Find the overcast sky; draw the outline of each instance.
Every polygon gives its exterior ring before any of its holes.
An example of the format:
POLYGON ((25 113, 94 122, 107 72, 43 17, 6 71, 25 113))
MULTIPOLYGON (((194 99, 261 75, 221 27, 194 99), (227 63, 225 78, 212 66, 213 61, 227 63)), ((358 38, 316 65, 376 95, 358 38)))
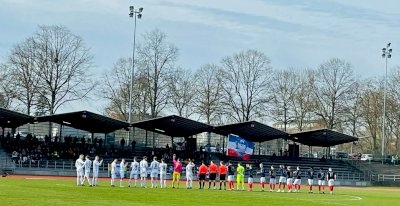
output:
MULTIPOLYGON (((400 64, 400 1, 396 0, 253 0, 141 0, 134 1, 119 0, 0 0, 0 61, 4 61, 13 46, 33 34, 40 25, 66 25, 73 33, 82 37, 93 54, 96 67, 92 70, 99 78, 119 57, 130 57, 132 52, 133 36, 133 21, 128 16, 130 5, 144 8, 143 17, 137 24, 138 43, 142 34, 157 28, 167 33, 169 41, 179 47, 179 57, 178 64, 185 68, 196 69, 205 63, 219 63, 222 58, 245 49, 258 49, 271 58, 273 69, 284 69, 289 67, 302 68, 314 68, 331 57, 338 57, 351 62, 358 77, 366 78, 384 75, 384 62, 379 54, 387 42, 392 42, 393 58, 389 63, 389 68, 400 64)), ((101 113, 101 107, 88 103, 65 106, 59 111, 88 110, 101 113)))

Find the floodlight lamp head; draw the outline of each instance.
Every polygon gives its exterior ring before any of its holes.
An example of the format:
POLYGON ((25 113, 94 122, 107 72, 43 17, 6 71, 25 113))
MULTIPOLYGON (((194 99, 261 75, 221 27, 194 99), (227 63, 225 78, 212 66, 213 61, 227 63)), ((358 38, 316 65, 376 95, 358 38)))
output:
POLYGON ((133 12, 129 13, 129 17, 133 18, 133 13, 131 13, 133 12))
POLYGON ((139 7, 139 12, 142 12, 143 11, 143 7, 141 7, 140 9, 139 7))
POLYGON ((387 45, 387 47, 390 47, 391 43, 389 42, 387 45))
POLYGON ((139 13, 138 15, 138 19, 141 19, 142 18, 142 14, 139 13))
POLYGON ((389 49, 388 52, 391 53, 392 51, 392 49, 389 49))
POLYGON ((382 58, 385 58, 386 54, 384 52, 382 55, 382 58))
POLYGON ((386 48, 382 48, 382 52, 385 53, 386 52, 386 48))
POLYGON ((388 58, 391 58, 391 54, 388 54, 388 58))
POLYGON ((131 13, 134 12, 134 6, 130 6, 129 8, 131 13))

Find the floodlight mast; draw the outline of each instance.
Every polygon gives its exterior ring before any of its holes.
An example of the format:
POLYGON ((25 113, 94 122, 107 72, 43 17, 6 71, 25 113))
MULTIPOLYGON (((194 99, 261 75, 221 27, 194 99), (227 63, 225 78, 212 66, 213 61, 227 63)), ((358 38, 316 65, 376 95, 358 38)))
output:
POLYGON ((387 72, 388 58, 391 58, 392 49, 390 48, 391 44, 389 42, 385 48, 382 48, 382 58, 385 58, 385 71, 384 96, 383 108, 382 123, 382 147, 381 151, 382 159, 382 164, 384 164, 385 156, 385 139, 386 121, 386 105, 387 87, 387 72))

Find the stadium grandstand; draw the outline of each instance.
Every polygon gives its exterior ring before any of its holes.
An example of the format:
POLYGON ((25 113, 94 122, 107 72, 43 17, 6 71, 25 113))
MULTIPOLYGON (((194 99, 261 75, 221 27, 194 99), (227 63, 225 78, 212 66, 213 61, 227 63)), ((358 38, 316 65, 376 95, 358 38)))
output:
POLYGON ((0 108, 1 145, 0 158, 3 172, 19 174, 74 175, 74 161, 79 154, 97 155, 101 156, 104 162, 100 170, 103 177, 108 176, 108 164, 115 158, 124 158, 131 161, 132 157, 155 156, 167 159, 170 164, 173 153, 184 159, 194 159, 198 166, 202 160, 207 163, 211 160, 218 161, 230 161, 234 164, 240 162, 245 163, 247 170, 247 175, 252 174, 257 178, 257 169, 260 162, 268 167, 272 165, 277 168, 281 165, 297 167, 307 171, 310 167, 327 169, 329 166, 335 170, 342 185, 355 185, 357 181, 368 181, 370 177, 358 167, 345 160, 332 158, 329 147, 341 144, 357 141, 357 138, 327 129, 323 129, 300 132, 290 134, 256 121, 252 121, 226 125, 214 126, 174 115, 141 121, 130 124, 104 116, 86 111, 76 112, 46 116, 33 117, 9 110, 0 108), (238 135, 249 141, 254 142, 256 146, 252 156, 246 161, 236 157, 226 156, 228 134, 238 135), (313 147, 326 148, 323 157, 302 157, 299 150, 299 145, 308 146, 311 154, 313 147), (282 147, 271 148, 267 154, 263 145, 273 140, 282 140, 282 147))

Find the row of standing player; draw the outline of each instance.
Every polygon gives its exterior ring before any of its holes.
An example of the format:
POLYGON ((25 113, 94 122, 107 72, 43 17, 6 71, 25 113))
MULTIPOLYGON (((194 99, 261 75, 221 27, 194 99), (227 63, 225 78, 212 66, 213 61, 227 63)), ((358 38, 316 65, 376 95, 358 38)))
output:
MULTIPOLYGON (((206 176, 209 176, 209 183, 208 187, 210 190, 213 181, 213 189, 216 189, 216 178, 218 172, 220 184, 219 190, 222 190, 222 182, 224 185, 226 191, 226 175, 228 174, 229 191, 234 189, 234 177, 236 174, 237 190, 241 189, 244 190, 244 177, 245 169, 239 162, 236 169, 229 161, 227 166, 221 161, 218 167, 212 160, 208 168, 203 162, 199 167, 198 173, 199 183, 199 189, 204 189, 206 176)), ((278 188, 277 192, 284 192, 287 184, 288 192, 292 192, 294 186, 294 192, 299 192, 302 178, 302 172, 298 166, 296 170, 291 170, 290 166, 286 167, 281 165, 277 172, 272 165, 269 171, 260 162, 260 167, 257 173, 261 175, 260 179, 261 191, 264 191, 266 182, 266 175, 270 176, 269 186, 271 192, 275 191, 276 181, 276 177, 279 177, 278 188)), ((150 168, 151 187, 157 187, 158 177, 160 175, 160 188, 167 187, 166 182, 167 165, 163 158, 160 164, 155 156, 149 167, 146 156, 139 163, 135 157, 131 165, 131 171, 128 186, 131 186, 132 179, 134 179, 134 187, 136 187, 138 178, 140 175, 140 187, 146 187, 147 172, 150 168)), ((88 156, 84 162, 82 154, 76 162, 77 172, 77 185, 83 185, 86 178, 90 185, 98 186, 97 178, 98 176, 99 166, 103 161, 98 162, 98 155, 93 162, 93 179, 91 183, 89 174, 91 162, 88 156), (85 169, 85 175, 82 177, 83 171, 83 166, 85 169)), ((336 175, 330 167, 326 173, 322 168, 316 173, 312 167, 307 172, 308 183, 309 187, 309 193, 312 193, 312 188, 315 174, 317 176, 319 189, 319 193, 324 193, 325 181, 327 179, 329 188, 331 195, 333 192, 334 182, 336 175)), ((175 183, 179 189, 180 174, 182 171, 182 164, 179 158, 173 155, 173 177, 172 188, 175 188, 175 183)), ((193 181, 193 171, 195 164, 190 160, 186 167, 186 188, 192 189, 193 181)), ((117 176, 117 158, 111 163, 111 186, 114 187, 114 183, 117 176)), ((120 188, 122 186, 125 170, 128 164, 123 158, 120 164, 120 188)), ((252 191, 253 183, 253 175, 249 175, 248 182, 249 191, 252 191)))
POLYGON ((92 161, 91 161, 89 156, 83 157, 85 156, 81 154, 77 160, 76 159, 75 165, 77 173, 77 185, 80 186, 84 186, 85 180, 87 180, 90 187, 91 186, 98 186, 99 168, 100 166, 103 162, 103 160, 99 160, 99 156, 96 156, 94 160, 92 161), (91 168, 93 165, 93 176, 94 177, 90 178, 90 174, 91 168))

